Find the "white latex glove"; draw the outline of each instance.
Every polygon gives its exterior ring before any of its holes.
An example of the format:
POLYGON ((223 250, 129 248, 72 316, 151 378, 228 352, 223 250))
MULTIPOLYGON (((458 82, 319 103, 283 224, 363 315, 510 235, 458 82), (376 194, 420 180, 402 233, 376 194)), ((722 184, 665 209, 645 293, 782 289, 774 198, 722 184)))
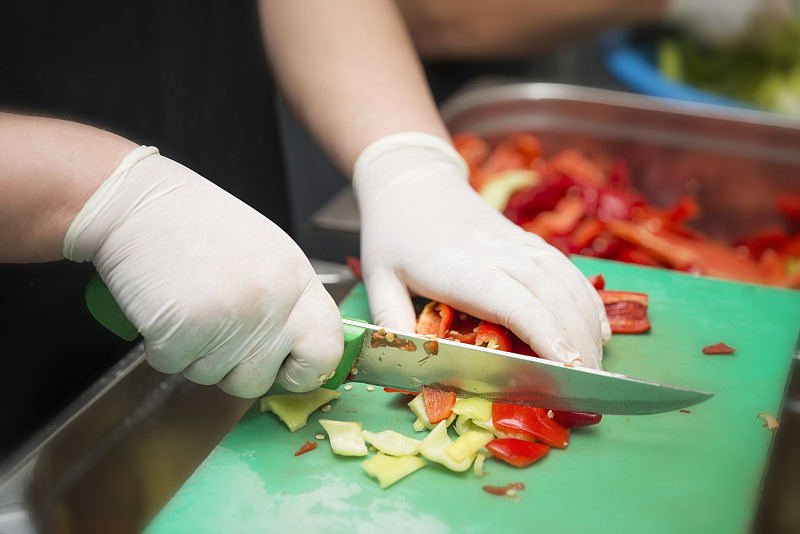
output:
POLYGON ((667 18, 685 28, 696 37, 712 44, 722 45, 743 37, 759 24, 768 24, 790 19, 793 15, 793 8, 790 0, 670 0, 667 9, 667 18))
POLYGON ((441 301, 467 313, 508 327, 544 358, 594 368, 601 368, 602 345, 611 335, 603 304, 597 293, 580 271, 560 252, 535 235, 521 229, 487 204, 468 184, 466 163, 449 143, 435 136, 411 132, 388 136, 373 143, 362 152, 355 165, 353 183, 360 210, 362 270, 374 319, 377 324, 411 332, 416 324, 410 293, 441 301))
POLYGON ((281 229, 253 209, 194 172, 158 154, 154 147, 139 147, 128 155, 111 177, 104 182, 79 213, 64 238, 63 256, 74 261, 92 261, 124 312, 144 337, 147 359, 154 368, 165 373, 183 372, 188 379, 203 384, 218 384, 227 393, 248 398, 261 396, 275 381, 291 391, 306 391, 319 385, 321 376, 333 372, 343 352, 343 330, 340 314, 299 247, 281 229))

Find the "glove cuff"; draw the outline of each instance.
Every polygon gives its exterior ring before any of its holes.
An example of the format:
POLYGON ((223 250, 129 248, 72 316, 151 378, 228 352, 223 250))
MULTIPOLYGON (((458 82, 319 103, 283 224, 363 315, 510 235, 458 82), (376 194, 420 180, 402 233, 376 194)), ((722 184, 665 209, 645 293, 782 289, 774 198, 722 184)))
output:
POLYGON ((438 136, 420 132, 404 132, 386 136, 372 143, 363 150, 355 162, 353 173, 353 188, 358 198, 373 198, 388 185, 402 183, 406 178, 429 172, 444 173, 467 182, 469 174, 468 164, 448 141, 438 136))
POLYGON ((131 168, 143 159, 154 154, 158 154, 158 149, 154 147, 140 146, 128 154, 109 178, 105 180, 90 198, 75 218, 67 231, 62 244, 62 252, 65 258, 78 262, 90 261, 94 253, 95 247, 78 246, 79 240, 83 233, 106 207, 126 179, 131 168))

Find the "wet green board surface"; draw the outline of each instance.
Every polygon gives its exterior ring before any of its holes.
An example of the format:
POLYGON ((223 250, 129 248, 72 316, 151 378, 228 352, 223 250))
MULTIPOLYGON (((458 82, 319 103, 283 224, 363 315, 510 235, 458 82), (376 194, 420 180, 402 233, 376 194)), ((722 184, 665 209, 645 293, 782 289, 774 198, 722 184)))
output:
MULTIPOLYGON (((522 471, 488 459, 485 478, 475 478, 472 471, 453 473, 433 462, 384 491, 358 465, 364 459, 334 456, 326 439, 314 451, 295 457, 294 452, 322 431, 319 418, 358 421, 371 432, 390 429, 421 438, 411 427, 415 416, 400 402, 404 397, 357 384, 331 404, 331 412, 312 414, 306 427, 293 434, 272 414, 260 414, 255 405, 222 441, 149 526, 149 533, 246 532, 340 532, 357 533, 524 532, 713 532, 726 533, 747 532, 755 513, 758 490, 773 437, 757 416, 758 412, 778 413, 800 328, 800 292, 706 279, 678 273, 579 258, 574 261, 588 275, 603 272, 607 288, 648 292, 652 332, 642 335, 616 335, 605 349, 604 366, 609 371, 714 392, 716 397, 688 411, 646 416, 606 416, 598 426, 573 431, 567 450, 552 450, 545 458, 522 471), (517 501, 482 492, 482 485, 504 485, 513 481, 526 484, 517 501), (702 347, 722 341, 737 349, 735 355, 705 356, 702 347)), ((340 306, 344 315, 369 319, 363 286, 358 286, 340 306)))

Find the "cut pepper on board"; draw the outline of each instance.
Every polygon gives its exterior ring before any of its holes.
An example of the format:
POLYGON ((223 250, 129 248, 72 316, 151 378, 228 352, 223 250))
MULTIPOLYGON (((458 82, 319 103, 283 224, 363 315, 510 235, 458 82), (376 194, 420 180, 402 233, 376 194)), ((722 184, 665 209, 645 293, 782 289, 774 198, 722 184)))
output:
POLYGON ((630 334, 647 332, 652 328, 648 317, 648 303, 649 299, 647 295, 639 292, 598 290, 605 307, 612 333, 619 333, 630 334))
POLYGON ((486 447, 496 459, 503 461, 515 467, 520 468, 526 467, 545 456, 549 451, 550 447, 544 444, 512 438, 501 438, 489 442, 486 447))
POLYGON ((421 389, 427 415, 430 423, 434 425, 440 422, 448 419, 453 415, 452 408, 456 401, 456 393, 424 386, 421 389))
POLYGON ((317 442, 306 441, 304 445, 300 447, 297 452, 294 453, 294 456, 298 456, 308 452, 317 448, 317 442))
POLYGON ((539 408, 498 403, 492 403, 492 421, 495 429, 504 437, 530 441, 535 440, 557 448, 563 449, 567 447, 570 436, 570 431, 548 416, 548 410, 539 408))
POLYGON ((729 354, 733 353, 737 350, 729 346, 724 343, 720 342, 715 344, 704 347, 702 351, 703 353, 708 355, 723 354, 729 354))
POLYGON ((601 421, 603 415, 589 412, 578 412, 559 410, 553 410, 553 418, 558 424, 567 429, 590 426, 597 424, 601 421))

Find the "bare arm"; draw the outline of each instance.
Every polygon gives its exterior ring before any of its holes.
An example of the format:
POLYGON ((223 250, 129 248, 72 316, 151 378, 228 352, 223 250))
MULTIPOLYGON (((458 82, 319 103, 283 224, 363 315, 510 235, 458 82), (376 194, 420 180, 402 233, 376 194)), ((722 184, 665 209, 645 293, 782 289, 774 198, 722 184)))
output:
POLYGON ((428 0, 396 0, 408 25, 416 47, 422 56, 428 59, 487 59, 521 57, 556 45, 589 37, 600 31, 614 27, 636 25, 657 21, 665 16, 668 0, 428 0))
POLYGON ((332 2, 321 0, 260 0, 260 7, 265 44, 284 99, 341 170, 349 176, 357 156, 370 142, 389 134, 412 130, 449 138, 429 91, 422 69, 399 12, 392 0, 339 0, 332 2))
POLYGON ((125 139, 105 131, 72 122, 4 113, 0 113, 0 228, 0 262, 29 262, 58 260, 63 258, 61 247, 64 236, 72 221, 88 199, 120 162, 136 145, 125 139))

